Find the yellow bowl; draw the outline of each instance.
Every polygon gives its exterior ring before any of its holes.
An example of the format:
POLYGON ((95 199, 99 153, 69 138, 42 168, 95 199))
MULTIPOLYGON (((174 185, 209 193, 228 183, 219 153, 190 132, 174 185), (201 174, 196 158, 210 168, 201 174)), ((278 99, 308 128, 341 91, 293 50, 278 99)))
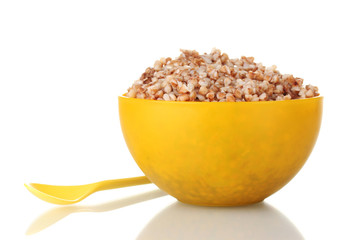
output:
POLYGON ((299 171, 309 156, 316 141, 321 123, 323 97, 318 97, 298 100, 254 102, 183 102, 148 100, 130 98, 119 96, 119 111, 122 130, 127 145, 133 157, 146 176, 161 189, 184 203, 213 206, 227 206, 251 204, 262 201, 288 183, 299 171))

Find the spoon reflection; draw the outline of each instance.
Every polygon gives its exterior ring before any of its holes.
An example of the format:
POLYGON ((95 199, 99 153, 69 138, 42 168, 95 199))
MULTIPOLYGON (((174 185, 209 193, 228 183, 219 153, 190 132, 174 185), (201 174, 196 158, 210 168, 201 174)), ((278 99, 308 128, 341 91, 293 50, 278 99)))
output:
POLYGON ((134 196, 100 204, 88 206, 75 205, 60 207, 56 207, 49 210, 41 215, 36 219, 31 224, 26 232, 26 235, 34 234, 41 231, 57 222, 70 214, 78 212, 104 212, 113 210, 134 204, 145 201, 160 197, 167 195, 166 193, 158 189, 141 194, 139 194, 134 196))
POLYGON ((204 239, 208 240, 215 239, 250 239, 254 240, 263 239, 267 240, 272 239, 276 240, 287 239, 296 240, 304 238, 295 226, 283 214, 267 203, 261 203, 253 205, 238 207, 206 207, 194 206, 176 202, 163 210, 152 219, 142 231, 137 238, 137 240, 180 239, 204 239))

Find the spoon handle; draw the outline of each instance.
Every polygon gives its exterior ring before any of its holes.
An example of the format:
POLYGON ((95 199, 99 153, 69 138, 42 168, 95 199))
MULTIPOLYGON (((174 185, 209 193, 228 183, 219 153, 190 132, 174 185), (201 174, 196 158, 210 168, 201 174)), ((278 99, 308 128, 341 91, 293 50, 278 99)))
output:
POLYGON ((107 190, 112 189, 126 187, 139 185, 146 184, 152 183, 151 182, 147 177, 143 176, 140 177, 136 177, 120 179, 108 180, 102 181, 97 183, 97 191, 107 190))

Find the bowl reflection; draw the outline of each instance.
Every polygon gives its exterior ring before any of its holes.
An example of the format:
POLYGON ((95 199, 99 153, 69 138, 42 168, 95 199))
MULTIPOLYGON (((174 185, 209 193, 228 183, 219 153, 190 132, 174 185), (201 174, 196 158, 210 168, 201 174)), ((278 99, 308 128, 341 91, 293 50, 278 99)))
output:
POLYGON ((176 202, 165 209, 154 217, 147 225, 138 236, 136 240, 167 239, 204 239, 208 240, 215 239, 250 239, 254 240, 261 239, 274 239, 278 240, 285 239, 290 239, 295 240, 300 239, 304 239, 294 224, 281 213, 269 204, 265 203, 260 203, 252 205, 239 207, 204 207, 194 206, 176 202))

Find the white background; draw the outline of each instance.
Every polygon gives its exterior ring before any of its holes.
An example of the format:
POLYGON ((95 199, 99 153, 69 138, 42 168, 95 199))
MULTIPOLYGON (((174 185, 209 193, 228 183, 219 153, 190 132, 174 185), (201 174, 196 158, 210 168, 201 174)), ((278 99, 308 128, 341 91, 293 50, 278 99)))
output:
POLYGON ((10 1, 0 1, 0 176, 1 180, 0 239, 253 239, 360 239, 359 226, 360 203, 359 190, 359 132, 359 66, 360 46, 359 27, 360 17, 357 1, 121 1, 10 1), (57 208, 34 197, 22 186, 26 181, 53 184, 83 184, 101 180, 143 175, 127 150, 119 125, 117 99, 145 69, 161 57, 177 57, 180 48, 195 49, 202 53, 211 51, 215 46, 233 57, 252 56, 266 66, 276 64, 281 72, 304 78, 305 82, 318 86, 325 99, 322 128, 316 145, 304 168, 287 186, 266 200, 266 204, 245 208, 198 208, 177 203, 171 196, 158 197, 162 194, 152 185, 142 186, 97 193, 73 207, 57 208), (26 237, 26 232, 35 234, 26 237), (89 212, 80 212, 86 208, 89 212))

